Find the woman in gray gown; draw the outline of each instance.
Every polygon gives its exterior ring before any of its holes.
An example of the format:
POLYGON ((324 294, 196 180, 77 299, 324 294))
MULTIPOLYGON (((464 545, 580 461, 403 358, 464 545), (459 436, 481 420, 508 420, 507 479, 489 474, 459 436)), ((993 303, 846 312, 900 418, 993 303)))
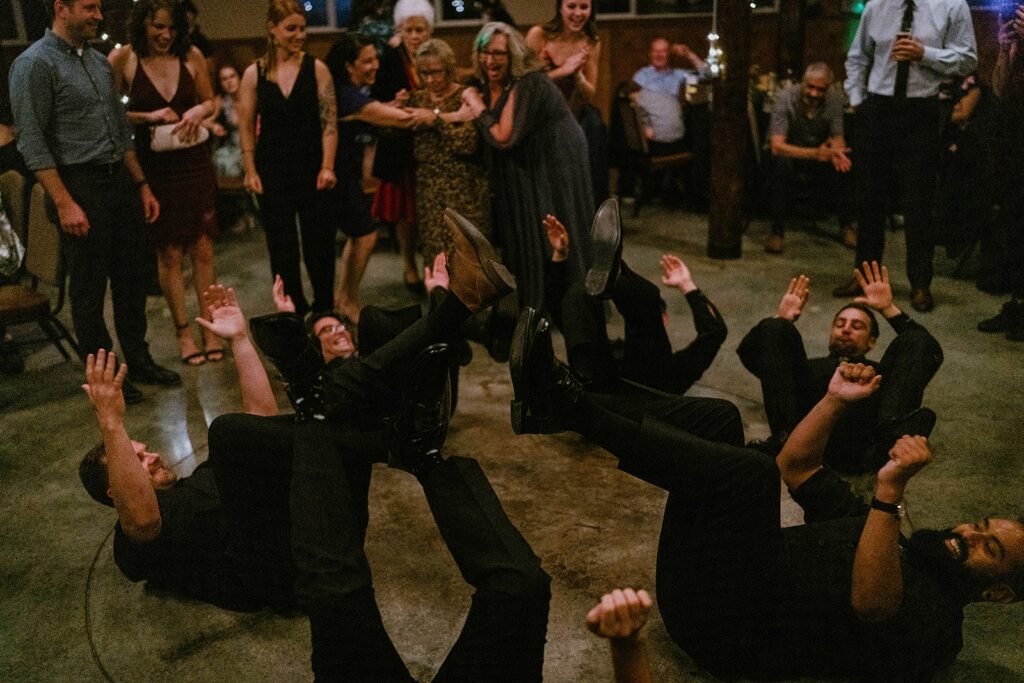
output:
POLYGON ((562 289, 565 282, 582 278, 590 259, 590 225, 594 214, 587 146, 582 130, 571 113, 561 92, 548 78, 538 57, 528 49, 520 32, 505 23, 492 22, 485 25, 474 40, 474 66, 478 83, 464 91, 463 99, 476 117, 477 127, 491 151, 494 237, 502 248, 503 260, 517 277, 521 306, 557 306, 555 288, 562 289), (567 228, 572 247, 568 261, 557 266, 558 273, 552 278, 551 249, 542 222, 548 213, 558 217, 567 228))

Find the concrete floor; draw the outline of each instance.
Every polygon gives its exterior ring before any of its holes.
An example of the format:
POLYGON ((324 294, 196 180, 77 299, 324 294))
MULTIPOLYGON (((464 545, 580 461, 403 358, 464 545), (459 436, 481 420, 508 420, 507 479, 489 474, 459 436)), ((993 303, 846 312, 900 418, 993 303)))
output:
MULTIPOLYGON (((75 470, 82 453, 98 439, 93 413, 80 388, 82 366, 63 362, 51 346, 36 346, 22 376, 1 378, 0 501, 0 681, 297 681, 310 679, 306 620, 269 614, 241 615, 147 591, 121 577, 111 558, 112 511, 93 503, 79 486, 75 470)), ((582 628, 583 617, 604 590, 626 585, 654 589, 654 557, 664 493, 617 471, 613 458, 576 436, 512 436, 507 417, 511 386, 506 368, 475 346, 476 356, 464 374, 459 412, 452 423, 446 452, 478 457, 510 515, 537 552, 554 581, 544 675, 551 681, 610 681, 608 646, 582 628)), ((949 276, 952 265, 940 256, 934 290, 938 306, 933 313, 918 316, 943 344, 947 360, 925 395, 940 417, 933 439, 936 461, 914 480, 908 497, 918 526, 943 526, 995 512, 1024 512, 1021 409, 1023 345, 974 331, 976 321, 995 312, 1001 301, 949 276)), ((812 278, 812 296, 800 324, 810 354, 824 353, 828 323, 838 304, 827 292, 848 275, 851 253, 825 237, 792 230, 784 257, 769 257, 761 249, 767 229, 756 222, 745 240, 742 261, 713 261, 703 256, 707 219, 654 205, 627 223, 626 256, 633 268, 654 279, 659 253, 670 250, 686 258, 699 284, 723 312, 731 332, 718 358, 692 393, 732 399, 742 410, 749 439, 767 435, 758 383, 742 369, 734 350, 747 329, 773 311, 789 277, 802 272, 812 278)), ((432 522, 417 483, 407 475, 380 466, 374 474, 368 550, 385 624, 414 676, 429 681, 456 636, 470 597, 432 522)), ((128 429, 186 472, 206 456, 206 425, 217 415, 240 407, 232 363, 182 369, 184 387, 168 390, 145 388, 147 400, 128 410, 128 429)), ((1020 647, 1024 607, 972 606, 967 611, 964 650, 943 681, 1024 681, 1024 659, 1020 647)), ((262 234, 222 241, 217 248, 220 280, 237 288, 246 313, 253 315, 271 309, 262 234)), ((656 610, 647 630, 657 680, 710 680, 668 639, 656 610)), ((389 305, 408 304, 396 255, 381 249, 371 263, 364 300, 389 305)), ((157 360, 176 365, 172 323, 161 298, 149 298, 150 342, 157 360)), ((683 297, 666 291, 675 343, 684 345, 693 334, 683 297)), ((889 235, 897 303, 906 304, 901 235, 889 235)), ((786 502, 786 523, 799 523, 799 511, 786 502)), ((621 319, 612 317, 611 327, 621 331, 621 319)), ((24 326, 14 331, 25 336, 35 332, 24 326)), ((885 327, 881 346, 893 337, 885 327)), ((870 477, 857 483, 869 491, 870 477)))

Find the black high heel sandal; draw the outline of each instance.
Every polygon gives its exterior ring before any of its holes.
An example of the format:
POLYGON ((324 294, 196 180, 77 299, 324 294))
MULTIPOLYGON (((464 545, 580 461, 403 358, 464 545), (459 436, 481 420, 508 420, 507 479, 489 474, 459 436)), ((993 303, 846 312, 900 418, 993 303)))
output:
MULTIPOLYGON (((180 361, 183 365, 191 367, 197 367, 207 362, 207 354, 202 351, 198 351, 187 356, 181 357, 180 361)), ((187 322, 180 324, 174 323, 175 328, 177 333, 189 329, 189 323, 187 322)))

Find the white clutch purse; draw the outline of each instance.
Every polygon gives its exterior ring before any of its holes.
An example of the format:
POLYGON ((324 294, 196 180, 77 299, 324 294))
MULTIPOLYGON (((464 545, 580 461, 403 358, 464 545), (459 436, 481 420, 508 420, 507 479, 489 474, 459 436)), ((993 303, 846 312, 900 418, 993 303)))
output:
POLYGON ((209 130, 205 127, 200 127, 196 138, 189 142, 185 142, 173 133, 176 123, 169 123, 151 127, 151 138, 150 147, 155 152, 165 152, 188 148, 204 143, 209 137, 209 130))

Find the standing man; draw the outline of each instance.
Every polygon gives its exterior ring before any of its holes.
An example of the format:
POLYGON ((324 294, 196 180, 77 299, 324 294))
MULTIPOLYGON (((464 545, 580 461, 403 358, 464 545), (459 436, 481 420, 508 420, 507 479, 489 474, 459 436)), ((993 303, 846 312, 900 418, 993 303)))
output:
POLYGON ((785 220, 791 212, 799 186, 810 188, 809 200, 820 206, 827 197, 836 208, 845 244, 855 242, 855 232, 850 220, 846 175, 852 166, 844 136, 843 123, 844 103, 842 93, 833 88, 834 77, 831 68, 823 62, 814 62, 806 68, 801 83, 789 86, 776 98, 770 121, 770 139, 772 156, 771 177, 772 233, 765 247, 766 252, 776 254, 783 253, 785 220))
MULTIPOLYGON (((895 183, 905 218, 908 276, 911 287, 911 303, 915 310, 926 312, 935 307, 930 289, 933 272, 934 239, 930 216, 939 150, 939 116, 937 96, 941 80, 966 76, 977 67, 977 55, 972 20, 965 0, 876 0, 867 4, 847 57, 845 88, 858 119, 860 165, 864 173, 859 173, 859 231, 855 263, 882 261, 886 205, 877 198, 886 196, 895 183)), ((853 279, 833 290, 834 297, 849 297, 861 294, 857 281, 853 279)))
MULTIPOLYGON (((144 223, 156 220, 160 209, 136 159, 124 110, 115 88, 112 70, 105 57, 89 45, 102 19, 100 0, 47 0, 52 29, 17 58, 10 73, 10 91, 20 93, 12 102, 20 152, 52 201, 62 233, 63 248, 70 275, 69 295, 75 332, 82 351, 111 350, 113 344, 103 318, 107 281, 111 284, 115 327, 123 356, 130 365, 130 381, 167 386, 181 384, 180 375, 155 363, 146 344, 144 264, 147 249, 144 223)), ((139 403, 144 395, 127 381, 123 386, 126 403, 139 403)))

